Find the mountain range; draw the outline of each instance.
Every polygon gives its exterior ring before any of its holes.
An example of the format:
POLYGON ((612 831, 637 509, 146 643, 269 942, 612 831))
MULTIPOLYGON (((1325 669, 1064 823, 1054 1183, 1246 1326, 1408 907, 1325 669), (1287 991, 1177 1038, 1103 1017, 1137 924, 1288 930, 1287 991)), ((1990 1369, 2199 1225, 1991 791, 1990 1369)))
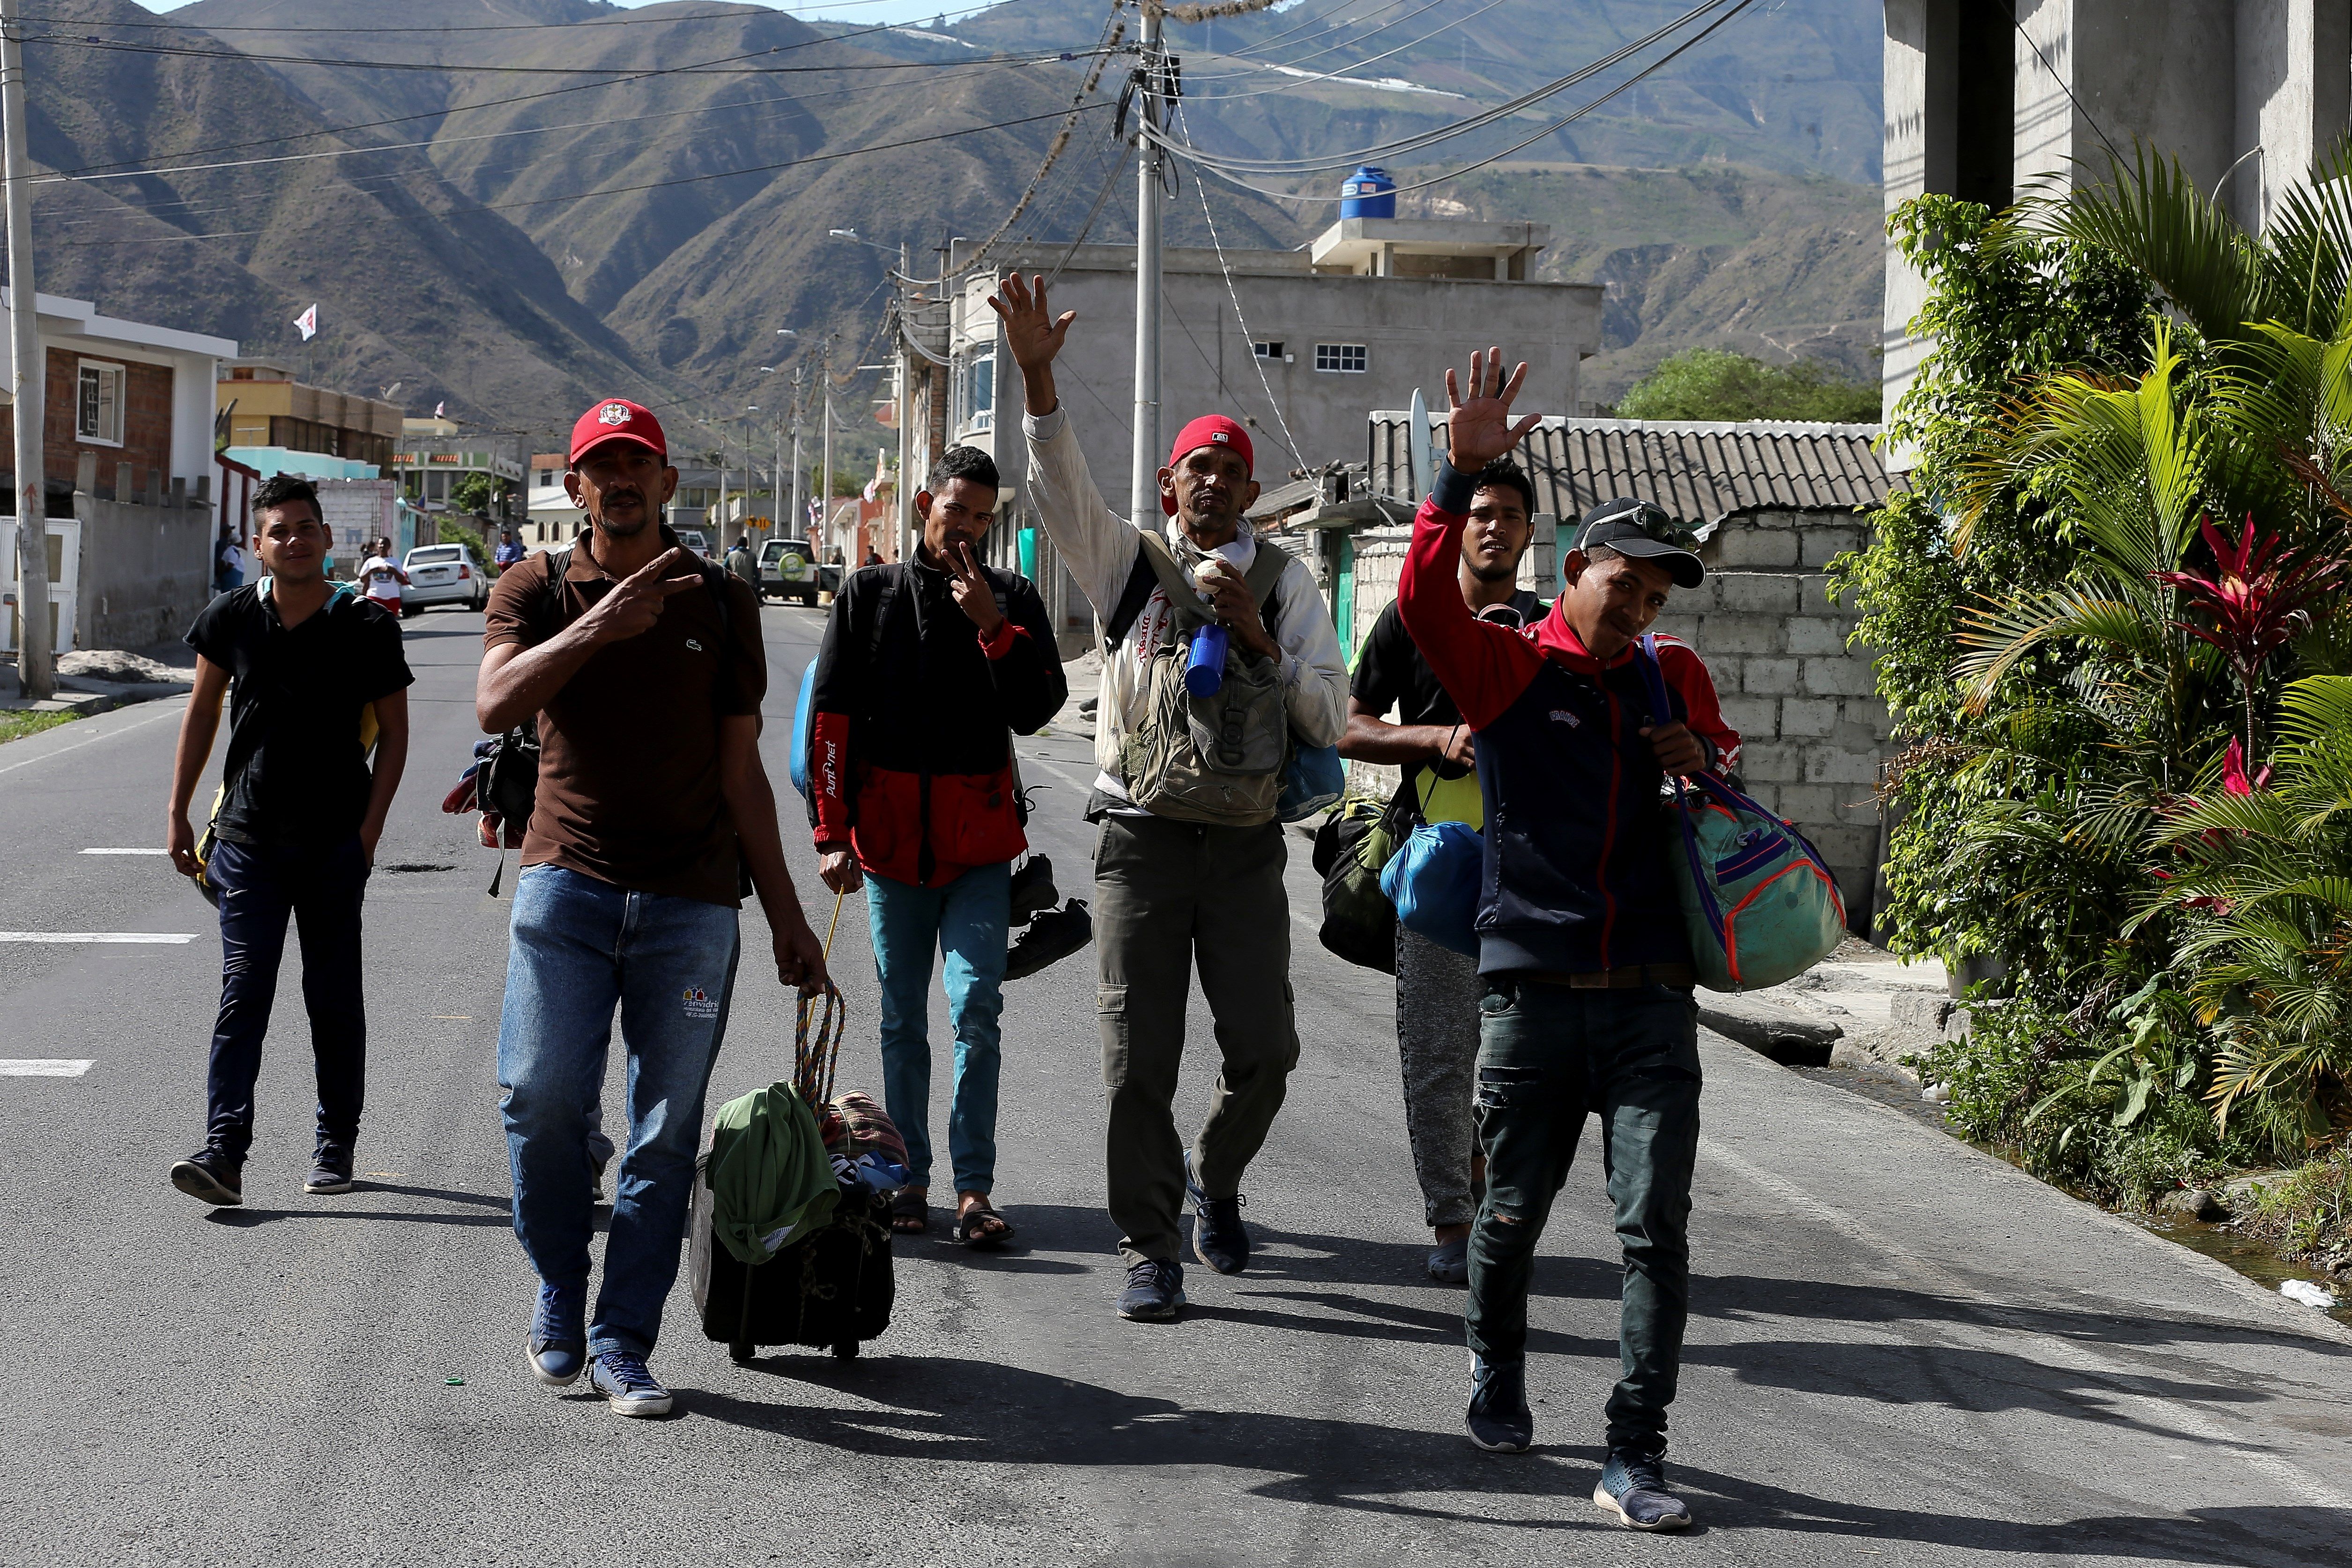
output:
MULTIPOLYGON (((752 404, 773 411, 781 370, 824 353, 846 380, 877 357, 886 273, 904 244, 919 276, 949 238, 992 236, 1029 192, 1013 238, 1131 238, 1134 194, 1113 129, 1126 61, 1114 58, 1045 177, 1037 177, 1097 47, 1114 23, 1103 0, 1014 0, 917 29, 812 24, 765 7, 688 0, 628 10, 576 0, 201 0, 161 16, 121 0, 46 0, 26 44, 34 162, 68 178, 37 187, 36 271, 44 290, 95 299, 108 312, 233 336, 325 384, 394 394, 404 405, 545 437, 583 402, 623 387, 709 426, 752 404), (291 318, 319 302, 320 336, 299 344, 291 318)), ((1542 274, 1609 285, 1608 350, 1586 373, 1601 397, 1687 342, 1827 355, 1865 371, 1878 316, 1877 8, 1856 0, 1790 0, 1742 16, 1661 72, 1566 128, 1544 124, 1630 76, 1628 66, 1391 171, 1408 184, 1537 136, 1525 153, 1406 195, 1402 210, 1550 223, 1542 274)), ((1316 159, 1438 128, 1648 33, 1678 9, 1652 0, 1305 0, 1270 12, 1169 29, 1185 68, 1184 131, 1214 153, 1316 159)), ((1219 182, 1169 204, 1170 241, 1205 244, 1204 194, 1223 245, 1292 247, 1329 219, 1330 171, 1256 193, 1219 182)))

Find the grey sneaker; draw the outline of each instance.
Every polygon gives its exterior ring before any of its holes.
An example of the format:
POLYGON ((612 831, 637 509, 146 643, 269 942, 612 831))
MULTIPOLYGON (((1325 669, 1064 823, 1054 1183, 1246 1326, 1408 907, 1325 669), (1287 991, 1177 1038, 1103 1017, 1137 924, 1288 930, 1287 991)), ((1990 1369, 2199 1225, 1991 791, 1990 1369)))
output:
POLYGON ((1663 1449, 1650 1454, 1626 1447, 1612 1447, 1591 1499, 1597 1506, 1614 1514, 1626 1528, 1650 1531, 1668 1531, 1685 1529, 1693 1521, 1689 1507, 1668 1489, 1663 1472, 1663 1449))
POLYGON ((313 1168, 305 1183, 305 1192, 311 1194, 339 1194, 352 1193, 355 1184, 353 1178, 353 1153, 349 1146, 321 1142, 314 1153, 313 1168))
POLYGON ((642 1357, 626 1352, 608 1352, 594 1358, 588 1373, 593 1389, 606 1397, 614 1414, 625 1417, 650 1417, 668 1415, 672 1406, 672 1394, 650 1374, 642 1357))
POLYGON ((1473 1355, 1474 1387, 1465 1415, 1465 1426, 1472 1443, 1484 1451, 1502 1453, 1522 1453, 1532 1446, 1532 1418, 1525 1397, 1524 1362, 1489 1363, 1473 1355))
POLYGON ((1185 1303, 1181 1266, 1171 1262, 1145 1261, 1129 1266, 1127 1285, 1118 1301, 1118 1315, 1129 1321, 1171 1321, 1177 1320, 1185 1303))

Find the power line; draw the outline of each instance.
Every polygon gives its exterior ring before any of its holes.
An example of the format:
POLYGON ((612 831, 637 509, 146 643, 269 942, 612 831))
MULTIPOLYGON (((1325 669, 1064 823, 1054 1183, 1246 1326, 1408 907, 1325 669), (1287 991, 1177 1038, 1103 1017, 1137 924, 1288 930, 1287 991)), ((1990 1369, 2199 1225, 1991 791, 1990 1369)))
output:
MULTIPOLYGON (((1616 87, 1566 115, 1558 118, 1526 139, 1491 155, 1431 178, 1394 187, 1398 195, 1442 184, 1511 155, 1593 111, 1633 88, 1744 12, 1756 0, 1737 0, 1732 8, 1693 37, 1616 87)), ((1252 184, 1198 155, 1189 145, 1177 143, 1147 126, 1142 129, 1154 142, 1232 184, 1278 200, 1325 205, 1343 198, 1336 196, 1317 196, 1274 191, 1252 184)), ((1327 167, 1345 166, 1351 159, 1327 167)))
POLYGON ((1126 21, 1118 16, 1119 5, 1116 0, 1094 53, 1095 60, 1075 94, 1066 119, 1049 145, 1039 168, 1005 218, 992 233, 983 238, 966 259, 968 268, 996 244, 1019 221, 1065 150, 1077 124, 1084 100, 1095 92, 1107 64, 1124 34, 1126 21))
MULTIPOLYGON (((1360 70, 1414 47, 1455 26, 1463 25, 1505 4, 1507 0, 1486 0, 1486 4, 1406 43, 1364 59, 1353 61, 1327 73, 1318 73, 1270 88, 1244 92, 1201 95, 1201 101, 1223 102, 1285 91, 1318 81, 1351 80, 1345 72, 1360 70)), ((1297 69, 1295 63, 1270 64, 1264 68, 1284 71, 1297 69)), ((1224 79, 1258 74, 1255 71, 1236 73, 1205 79, 1224 79)))
MULTIPOLYGON (((67 26, 219 34, 247 33, 294 35, 436 35, 498 31, 502 32, 573 30, 593 27, 677 25, 702 21, 754 19, 740 8, 680 16, 635 16, 586 19, 564 23, 480 24, 415 27, 320 27, 256 25, 222 26, 181 24, 165 21, 100 21, 80 17, 26 16, 19 20, 67 26)), ((889 3, 893 0, 826 0, 828 10, 889 3)), ((967 9, 992 9, 998 4, 1014 4, 1019 0, 992 0, 992 4, 967 9)), ((804 18, 792 17, 806 26, 804 18)))
MULTIPOLYGON (((1272 391, 1263 358, 1259 356, 1234 282, 1206 195, 1205 183, 1196 179, 1194 183, 1229 297, 1245 342, 1251 342, 1251 356, 1266 398, 1276 415, 1285 444, 1297 466, 1307 467, 1303 454, 1299 452, 1280 403, 1272 391)), ((1189 122, 1181 99, 1177 100, 1178 124, 1182 127, 1186 140, 1190 140, 1189 122)))

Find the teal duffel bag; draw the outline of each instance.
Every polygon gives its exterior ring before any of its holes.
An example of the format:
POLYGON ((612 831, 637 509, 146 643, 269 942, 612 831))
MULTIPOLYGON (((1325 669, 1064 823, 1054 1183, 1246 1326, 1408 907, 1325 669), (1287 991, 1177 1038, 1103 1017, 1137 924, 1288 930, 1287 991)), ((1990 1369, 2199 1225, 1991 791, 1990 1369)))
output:
MULTIPOLYGON (((1846 936, 1846 914, 1835 879, 1816 848, 1790 824, 1711 773, 1673 778, 1675 800, 1668 809, 1679 826, 1666 851, 1687 928, 1699 985, 1730 994, 1772 986, 1795 977, 1828 957, 1846 936)), ((1653 637, 1643 636, 1641 649, 1656 725, 1674 722, 1653 637)))

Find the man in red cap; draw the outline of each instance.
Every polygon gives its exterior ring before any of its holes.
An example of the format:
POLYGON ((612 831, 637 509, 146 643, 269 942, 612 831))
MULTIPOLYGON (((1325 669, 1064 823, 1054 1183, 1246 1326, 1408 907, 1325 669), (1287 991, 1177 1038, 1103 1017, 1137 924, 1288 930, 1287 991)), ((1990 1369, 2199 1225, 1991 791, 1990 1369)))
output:
POLYGON ((1232 419, 1205 416, 1183 427, 1157 479, 1166 526, 1152 530, 1108 510, 1059 405, 1052 367, 1076 313, 1051 314, 1044 286, 1012 275, 992 300, 1024 378, 1032 500, 1065 562, 1096 608, 1105 637, 1096 755, 1101 770, 1087 816, 1100 824, 1094 914, 1108 1114, 1108 1197, 1129 1276, 1118 1310, 1131 1320, 1172 1320, 1182 1305, 1180 1209, 1190 1200, 1195 1256, 1222 1274, 1240 1273, 1250 1256, 1239 1184, 1278 1110, 1298 1051, 1288 979, 1289 911, 1282 876, 1286 853, 1276 813, 1283 765, 1293 748, 1335 744, 1343 731, 1348 679, 1332 623, 1307 567, 1252 533, 1244 518, 1259 493, 1249 434, 1232 419), (1187 1152, 1172 1119, 1192 967, 1197 963, 1223 1062, 1209 1117, 1187 1152))
POLYGON ((645 1367, 676 1274, 708 1079, 723 1033, 739 956, 738 911, 746 878, 768 918, 779 980, 805 993, 824 984, 823 951, 802 911, 783 856, 773 794, 756 750, 766 672, 754 592, 683 548, 660 517, 678 481, 657 419, 639 404, 614 398, 593 405, 574 426, 565 487, 590 523, 575 543, 500 575, 490 594, 477 717, 491 734, 534 722, 541 752, 536 795, 515 889, 498 1060, 512 1172, 515 1229, 541 1282, 527 1352, 530 1373, 550 1386, 567 1386, 585 1372, 620 1415, 664 1415, 671 1396, 645 1367), (598 1102, 615 1008, 627 1057, 626 1131, 593 1319, 587 1316, 593 1194, 591 1110, 598 1102))

